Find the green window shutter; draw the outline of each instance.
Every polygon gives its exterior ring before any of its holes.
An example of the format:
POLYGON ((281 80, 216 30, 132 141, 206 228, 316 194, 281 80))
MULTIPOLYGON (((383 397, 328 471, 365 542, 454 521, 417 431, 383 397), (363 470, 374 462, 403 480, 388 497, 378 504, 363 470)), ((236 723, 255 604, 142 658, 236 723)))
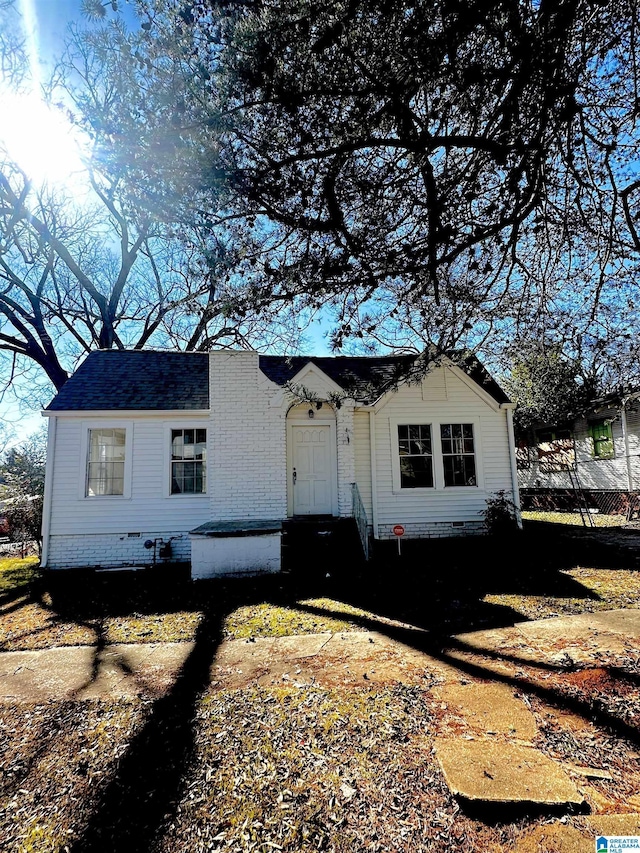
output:
POLYGON ((612 427, 611 422, 603 420, 590 424, 590 432, 593 444, 593 456, 599 458, 609 458, 614 456, 614 449, 612 427))

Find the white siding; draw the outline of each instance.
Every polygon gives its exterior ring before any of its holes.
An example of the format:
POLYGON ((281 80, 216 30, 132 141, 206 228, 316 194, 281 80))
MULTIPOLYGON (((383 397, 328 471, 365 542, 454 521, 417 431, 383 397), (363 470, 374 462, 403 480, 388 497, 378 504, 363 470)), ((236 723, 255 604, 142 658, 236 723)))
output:
MULTIPOLYGON (((627 411, 627 421, 629 444, 629 453, 632 479, 631 490, 640 490, 640 409, 636 408, 627 411)), ((635 407, 639 405, 639 401, 635 401, 635 407)))
POLYGON ((59 416, 53 465, 49 567, 140 564, 151 562, 151 554, 142 547, 145 539, 180 537, 172 543, 175 559, 190 559, 189 531, 210 520, 277 519, 286 518, 286 459, 285 410, 272 402, 279 389, 260 372, 256 352, 215 352, 210 355, 211 413, 179 412, 171 416, 140 413, 119 418, 59 416), (86 459, 83 455, 83 432, 106 421, 126 425, 131 463, 131 497, 84 497, 86 459), (169 495, 169 429, 197 425, 207 428, 207 495, 169 495))
POLYGON ((453 368, 441 367, 429 374, 421 385, 401 386, 375 414, 375 430, 377 477, 378 538, 389 538, 393 524, 402 523, 405 527, 407 536, 449 536, 467 532, 478 532, 483 528, 481 515, 486 506, 486 498, 500 490, 512 493, 506 410, 494 410, 453 368), (439 447, 439 424, 474 422, 476 459, 479 483, 477 487, 417 489, 394 489, 392 470, 397 452, 397 422, 410 424, 431 423, 433 443, 439 447), (434 400, 429 393, 429 384, 434 384, 434 400), (452 527, 452 522, 464 522, 464 527, 452 527))
MULTIPOLYGON (((86 472, 86 459, 83 455, 83 432, 103 422, 104 418, 75 418, 60 416, 58 420, 53 468, 50 538, 49 567, 88 565, 110 565, 151 562, 151 553, 143 547, 144 540, 184 535, 172 545, 175 559, 189 559, 187 531, 209 519, 209 502, 206 495, 189 496, 177 495, 166 497, 169 447, 166 438, 166 425, 177 427, 195 423, 194 412, 178 413, 169 419, 145 416, 122 420, 128 431, 128 451, 131 455, 131 497, 84 497, 84 487, 86 472)), ((209 426, 206 416, 198 421, 204 428, 209 426)), ((211 447, 211 434, 207 436, 211 447)))
MULTIPOLYGON (((222 351, 210 353, 210 413, 180 412, 173 414, 137 413, 118 418, 59 416, 53 459, 49 567, 149 563, 152 555, 142 547, 145 539, 178 537, 173 544, 175 559, 190 559, 189 531, 208 521, 285 519, 287 512, 286 418, 290 399, 260 372, 257 353, 222 351), (83 446, 88 429, 107 421, 127 426, 128 455, 131 461, 130 496, 86 498, 83 490, 86 462, 83 446), (208 428, 207 495, 169 495, 169 429, 197 425, 208 428)), ((431 372, 423 382, 402 387, 383 400, 375 412, 376 498, 373 494, 369 410, 356 410, 349 399, 335 410, 339 514, 352 515, 350 483, 357 481, 370 525, 377 507, 379 537, 390 537, 392 524, 404 523, 408 536, 442 536, 481 530, 486 498, 499 490, 511 491, 510 466, 506 411, 495 409, 456 368, 440 367, 431 372), (439 423, 474 423, 479 487, 394 490, 393 467, 397 460, 397 423, 432 423, 434 443, 439 443, 439 423), (464 522, 464 528, 451 528, 454 522, 464 522)), ((321 395, 331 389, 322 376, 309 376, 321 395)))
MULTIPOLYGON (((576 466, 580 486, 587 490, 601 490, 628 491, 629 481, 626 452, 620 410, 598 411, 597 418, 611 418, 614 453, 612 458, 604 459, 593 457, 593 443, 590 433, 588 419, 582 418, 575 421, 572 429, 574 440, 576 466)), ((566 471, 553 471, 540 464, 537 455, 537 449, 533 446, 529 451, 529 468, 520 468, 518 475, 520 488, 561 489, 573 488, 569 475, 566 471)), ((640 414, 632 410, 627 413, 629 457, 632 479, 632 489, 640 489, 640 414)))
POLYGON ((372 507, 371 454, 370 441, 370 418, 369 411, 357 410, 354 412, 353 433, 355 480, 358 486, 366 513, 369 525, 371 525, 373 516, 372 507))
MULTIPOLYGON (((132 460, 131 499, 118 496, 87 498, 83 496, 86 461, 81 454, 83 430, 90 429, 94 421, 90 418, 81 419, 60 417, 58 423, 53 481, 51 531, 53 535, 84 533, 124 533, 149 529, 160 531, 188 530, 209 519, 209 507, 206 495, 164 497, 166 466, 169 450, 165 440, 165 423, 177 427, 186 422, 194 422, 193 413, 186 417, 180 412, 169 420, 143 417, 127 425, 134 432, 129 447, 132 460)), ((208 465, 209 479, 216 476, 208 465)), ((204 419, 201 426, 208 427, 208 422, 204 419)), ((209 447, 213 437, 208 434, 209 447)), ((103 419, 94 419, 99 424, 103 419)))

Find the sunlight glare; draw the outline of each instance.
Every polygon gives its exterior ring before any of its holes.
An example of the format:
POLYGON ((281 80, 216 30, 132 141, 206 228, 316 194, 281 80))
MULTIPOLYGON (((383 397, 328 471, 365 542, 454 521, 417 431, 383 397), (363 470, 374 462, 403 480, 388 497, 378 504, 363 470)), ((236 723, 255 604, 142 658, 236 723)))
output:
POLYGON ((22 33, 26 56, 26 66, 24 76, 19 88, 15 88, 0 77, 0 160, 6 159, 19 167, 35 185, 60 185, 75 182, 75 178, 83 169, 79 145, 80 135, 60 109, 50 105, 42 98, 39 23, 34 0, 18 0, 22 33))
POLYGON ((83 168, 75 130, 60 110, 49 106, 35 93, 19 93, 3 87, 0 91, 0 113, 2 120, 0 131, 0 150, 22 169, 35 184, 59 184, 67 182, 83 168))

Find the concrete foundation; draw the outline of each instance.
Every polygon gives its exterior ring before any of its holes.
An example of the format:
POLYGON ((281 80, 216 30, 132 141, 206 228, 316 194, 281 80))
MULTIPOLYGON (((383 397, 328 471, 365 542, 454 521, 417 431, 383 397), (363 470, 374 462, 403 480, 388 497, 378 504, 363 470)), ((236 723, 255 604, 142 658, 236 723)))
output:
POLYGON ((281 546, 282 526, 281 522, 231 522, 208 523, 190 532, 191 550, 191 579, 203 579, 227 576, 252 575, 278 572, 281 568, 281 546))

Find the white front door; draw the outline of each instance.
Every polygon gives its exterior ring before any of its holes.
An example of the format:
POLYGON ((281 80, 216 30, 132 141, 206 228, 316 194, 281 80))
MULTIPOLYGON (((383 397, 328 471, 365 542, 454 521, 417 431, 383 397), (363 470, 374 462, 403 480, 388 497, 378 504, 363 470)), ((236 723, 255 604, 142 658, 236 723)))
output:
POLYGON ((333 510, 333 487, 334 475, 332 464, 334 457, 331 444, 332 429, 330 425, 291 425, 292 451, 291 459, 292 463, 291 479, 293 494, 293 515, 331 515, 333 510))

